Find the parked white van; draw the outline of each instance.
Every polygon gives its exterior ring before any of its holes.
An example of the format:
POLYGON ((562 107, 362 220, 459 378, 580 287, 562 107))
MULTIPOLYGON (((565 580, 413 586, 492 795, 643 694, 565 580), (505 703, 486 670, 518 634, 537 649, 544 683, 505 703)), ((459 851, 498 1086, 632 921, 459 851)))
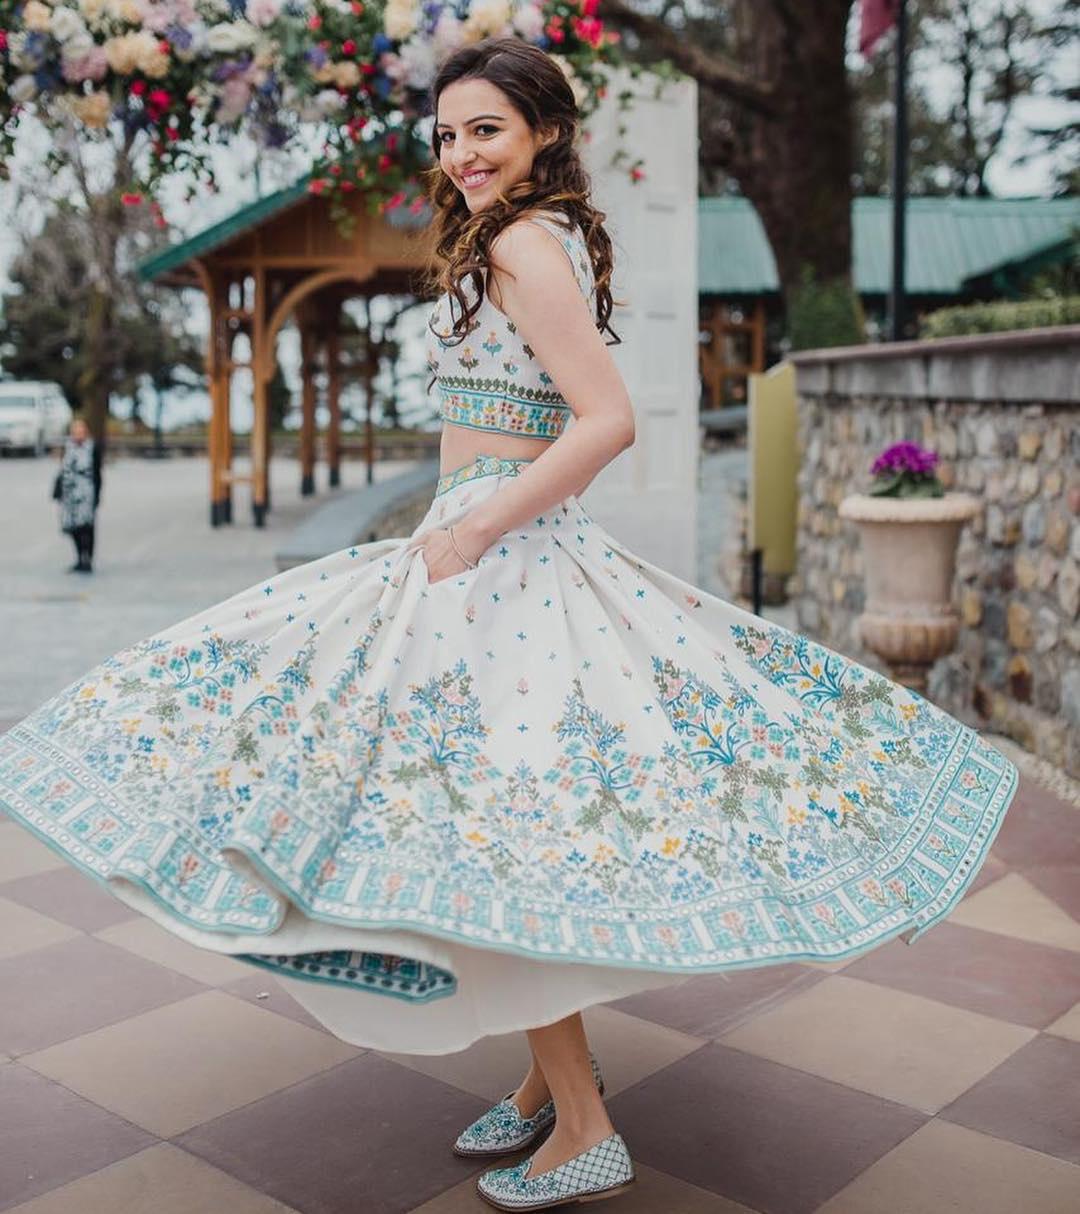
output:
POLYGON ((29 450, 35 455, 43 455, 49 446, 61 443, 66 435, 73 413, 58 384, 40 381, 0 381, 0 454, 6 455, 11 450, 29 450))

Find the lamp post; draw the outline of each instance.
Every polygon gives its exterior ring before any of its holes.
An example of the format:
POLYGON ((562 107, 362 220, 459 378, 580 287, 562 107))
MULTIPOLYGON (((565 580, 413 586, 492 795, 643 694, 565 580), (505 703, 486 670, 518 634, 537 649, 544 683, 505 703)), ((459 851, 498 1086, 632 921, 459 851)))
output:
POLYGON ((907 164, 908 124, 906 87, 907 65, 907 18, 905 0, 895 0, 896 14, 894 113, 894 131, 892 165, 892 280, 889 301, 888 337, 892 341, 902 341, 906 310, 905 287, 907 164))

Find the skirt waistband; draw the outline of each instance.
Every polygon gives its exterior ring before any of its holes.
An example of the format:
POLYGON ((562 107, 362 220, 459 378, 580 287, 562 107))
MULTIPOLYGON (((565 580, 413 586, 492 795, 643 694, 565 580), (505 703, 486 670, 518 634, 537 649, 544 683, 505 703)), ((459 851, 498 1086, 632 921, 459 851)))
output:
POLYGON ((511 458, 478 453, 472 461, 439 477, 434 496, 438 496, 465 482, 480 477, 491 475, 515 476, 519 474, 521 468, 533 462, 533 458, 511 458))

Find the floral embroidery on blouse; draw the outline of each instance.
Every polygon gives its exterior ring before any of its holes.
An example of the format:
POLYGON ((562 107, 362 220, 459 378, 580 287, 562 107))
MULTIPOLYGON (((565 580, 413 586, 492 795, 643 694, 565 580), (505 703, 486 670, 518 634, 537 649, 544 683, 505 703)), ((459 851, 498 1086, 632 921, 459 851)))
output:
MULTIPOLYGON (((427 367, 436 380, 440 417, 450 424, 554 440, 561 434, 572 414, 568 404, 554 386, 553 377, 537 363, 534 351, 521 337, 515 324, 485 296, 469 327, 469 334, 478 329, 487 334, 479 344, 460 344, 447 317, 453 314, 452 296, 445 292, 432 308, 429 324, 427 367), (445 362, 448 350, 453 363, 445 362)), ((569 258, 579 289, 592 306, 595 290, 592 264, 579 226, 570 229, 546 215, 530 219, 556 237, 569 258)), ((467 296, 475 290, 469 278, 461 285, 467 296)))

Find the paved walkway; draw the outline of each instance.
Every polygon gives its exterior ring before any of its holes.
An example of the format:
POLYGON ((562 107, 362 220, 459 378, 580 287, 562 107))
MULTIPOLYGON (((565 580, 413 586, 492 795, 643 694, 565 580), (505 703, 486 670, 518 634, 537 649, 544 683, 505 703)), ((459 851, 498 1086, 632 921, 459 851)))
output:
MULTIPOLYGON (((57 510, 49 498, 55 466, 53 460, 6 459, 0 464, 3 492, 0 496, 0 636, 4 636, 3 678, 0 682, 0 721, 22 715, 110 654, 258 581, 274 571, 274 549, 314 506, 329 499, 323 467, 318 468, 319 495, 301 499, 297 463, 273 459, 270 474, 273 507, 264 529, 253 528, 247 486, 236 489, 233 525, 212 529, 208 522, 208 463, 202 458, 155 461, 124 459, 107 463, 98 518, 94 574, 87 576, 66 572, 74 560, 74 546, 59 530, 57 510)), ((344 462, 341 481, 345 489, 363 486, 365 469, 361 463, 344 462)), ((380 480, 412 465, 407 462, 385 462, 375 468, 380 480)))
MULTIPOLYGON (((640 1183, 604 1208, 623 1214, 1074 1214, 1080 1202, 1080 812, 1025 780, 991 854, 960 908, 913 946, 891 943, 856 961, 824 967, 791 964, 710 977, 586 1010, 586 1023, 606 1080, 609 1111, 634 1155, 640 1183)), ((488 1038, 461 1054, 428 1058, 355 1050, 327 1034, 268 977, 232 959, 192 949, 132 912, 9 822, 0 822, 0 1210, 41 1214, 481 1214, 473 1167, 449 1153, 458 1130, 516 1084, 527 1057, 523 1034, 488 1038)), ((252 530, 242 509, 236 526, 211 533, 205 522, 205 464, 110 467, 98 574, 76 583, 63 539, 53 533, 45 464, 6 464, 0 539, 5 647, 0 730, 108 653, 266 575, 281 528, 304 512, 290 468, 274 469, 277 508, 265 533, 252 530)))

